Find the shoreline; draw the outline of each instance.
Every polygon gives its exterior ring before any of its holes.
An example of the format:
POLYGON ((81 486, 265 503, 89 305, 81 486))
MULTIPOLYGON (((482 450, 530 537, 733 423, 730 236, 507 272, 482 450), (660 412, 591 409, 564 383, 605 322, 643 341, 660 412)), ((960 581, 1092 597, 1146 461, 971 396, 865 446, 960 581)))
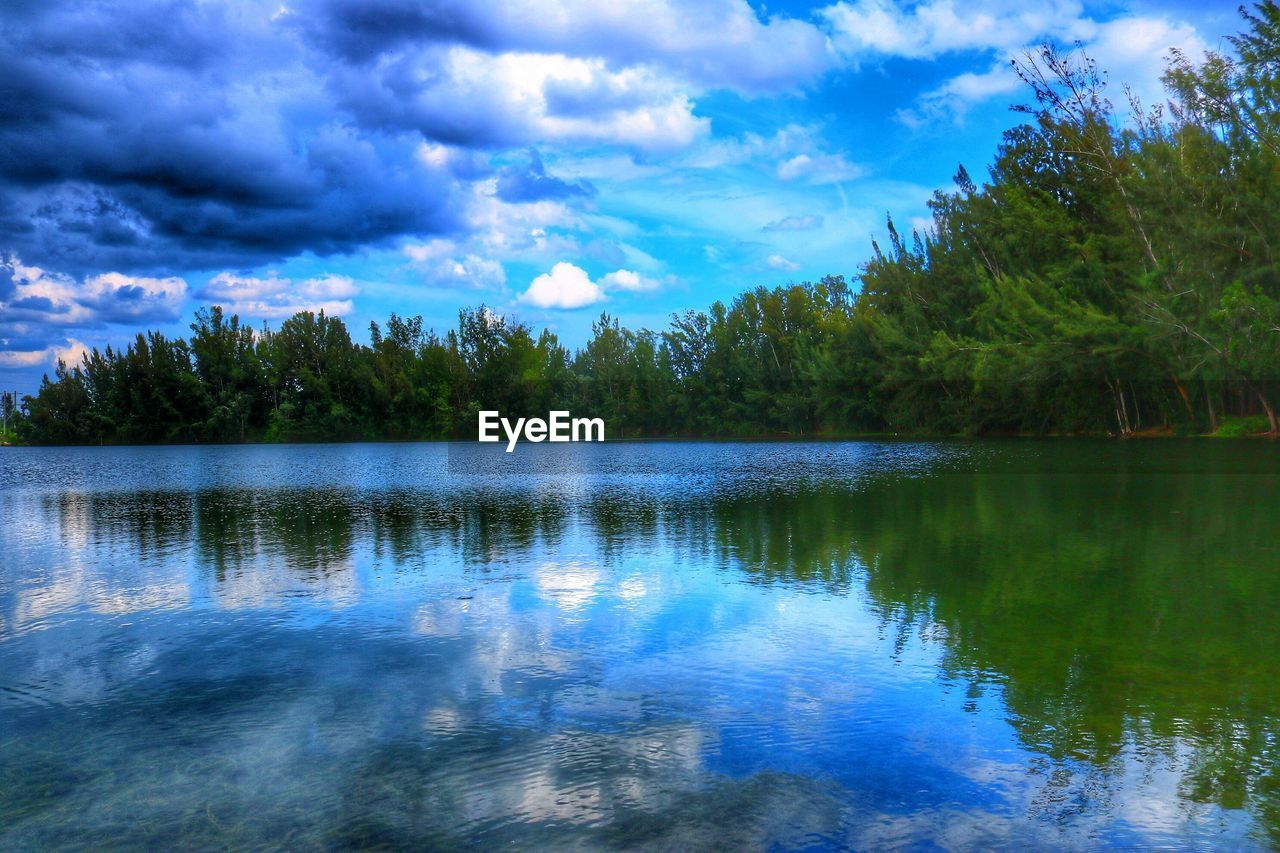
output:
MULTIPOLYGON (((1041 439, 1106 441, 1110 442, 1178 440, 1280 441, 1280 435, 1269 433, 1242 433, 1238 434, 1198 433, 1177 434, 1170 431, 1144 431, 1127 435, 1102 434, 1018 433, 967 434, 959 433, 901 433, 879 432, 823 434, 759 434, 728 436, 671 435, 667 436, 633 436, 606 438, 601 443, 776 443, 795 442, 828 443, 859 441, 892 441, 915 442, 942 441, 1017 441, 1041 439)), ((28 443, 0 441, 0 448, 113 447, 234 447, 381 444, 427 444, 480 443, 472 438, 327 438, 311 440, 221 442, 126 442, 93 444, 81 443, 28 443)))

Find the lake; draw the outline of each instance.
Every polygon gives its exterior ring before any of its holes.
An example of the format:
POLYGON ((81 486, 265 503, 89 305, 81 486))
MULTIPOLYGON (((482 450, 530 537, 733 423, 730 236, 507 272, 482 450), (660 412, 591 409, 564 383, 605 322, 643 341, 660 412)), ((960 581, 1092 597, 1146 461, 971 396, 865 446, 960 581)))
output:
POLYGON ((1280 443, 1173 439, 1121 442, 1075 440, 795 443, 626 443, 502 446, 470 444, 0 449, 0 847, 294 848, 411 847, 958 849, 1147 846, 1269 848, 1280 842, 1280 443))

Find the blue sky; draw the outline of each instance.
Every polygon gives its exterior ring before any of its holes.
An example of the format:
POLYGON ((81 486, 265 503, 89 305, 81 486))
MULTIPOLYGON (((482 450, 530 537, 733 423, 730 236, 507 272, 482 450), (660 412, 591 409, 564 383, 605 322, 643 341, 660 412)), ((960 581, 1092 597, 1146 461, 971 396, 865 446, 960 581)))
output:
POLYGON ((1171 46, 1194 54, 1225 48, 1222 36, 1241 29, 1234 3, 1048 0, 849 0, 753 4, 740 0, 494 0, 338 0, 78 2, 11 0, 0 23, 6 49, 0 71, 0 387, 30 392, 58 357, 76 359, 85 347, 120 345, 145 327, 182 334, 198 305, 220 303, 257 325, 309 308, 341 314, 361 341, 371 319, 420 314, 439 330, 453 326, 459 308, 484 303, 580 345, 602 309, 630 325, 662 328, 672 312, 704 307, 748 288, 857 272, 890 212, 903 229, 928 226, 925 202, 936 189, 947 189, 959 162, 982 176, 1004 129, 1018 121, 1007 105, 1026 99, 1007 62, 1030 44, 1079 40, 1109 73, 1116 102, 1126 81, 1149 103, 1160 101, 1159 74, 1171 46))

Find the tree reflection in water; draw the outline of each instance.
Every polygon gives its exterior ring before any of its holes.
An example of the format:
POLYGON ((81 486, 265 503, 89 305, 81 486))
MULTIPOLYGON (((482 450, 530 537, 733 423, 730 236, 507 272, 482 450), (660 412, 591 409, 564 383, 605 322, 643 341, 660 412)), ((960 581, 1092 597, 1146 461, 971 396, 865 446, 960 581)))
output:
MULTIPOLYGON (((540 770, 488 804, 449 802, 447 764, 432 765, 431 745, 385 744, 363 751, 338 810, 355 808, 336 843, 402 843, 453 838, 435 825, 394 825, 352 803, 374 795, 403 817, 429 805, 491 824, 488 840, 518 840, 496 816, 536 812, 540 820, 606 822, 614 834, 596 840, 653 842, 645 814, 680 808, 686 840, 699 838, 699 812, 751 794, 694 783, 709 743, 706 728, 665 722, 645 730, 650 747, 625 732, 654 711, 643 698, 609 694, 607 674, 585 694, 577 669, 604 666, 585 651, 592 642, 615 643, 637 657, 664 647, 653 638, 639 642, 618 609, 658 587, 675 596, 692 574, 855 604, 872 617, 898 654, 913 644, 936 650, 933 679, 961 691, 975 715, 995 701, 1030 757, 1023 770, 1032 815, 1052 823, 1133 807, 1124 793, 1136 777, 1171 773, 1178 802, 1245 811, 1272 844, 1280 844, 1280 671, 1277 480, 1272 472, 1190 465, 1173 472, 1151 465, 1114 469, 1110 462, 1036 452, 1013 464, 989 464, 978 454, 922 472, 743 480, 728 488, 622 481, 529 488, 354 488, 346 486, 57 492, 11 507, 16 517, 60 532, 63 551, 80 559, 9 591, 6 620, 14 631, 35 630, 58 613, 82 607, 101 613, 192 607, 197 598, 227 609, 282 607, 298 596, 336 608, 378 604, 373 585, 390 576, 401 590, 436 590, 416 604, 415 630, 492 680, 483 684, 451 669, 437 689, 456 701, 420 711, 432 731, 457 732, 456 747, 486 752, 486 738, 519 739, 530 721, 560 721, 581 701, 613 721, 599 731, 557 732, 529 748, 563 756, 635 765, 607 791, 588 786, 572 808, 562 798, 583 779, 540 770), (514 593, 500 599, 475 590, 514 578, 532 579, 528 593, 555 607, 557 623, 514 593), (489 636, 464 621, 482 614, 490 627, 523 614, 520 630, 489 636), (443 560, 459 566, 461 586, 433 577, 443 560), (693 799, 652 793, 698 790, 693 799), (649 764, 650 749, 675 761, 649 764), (635 806, 619 819, 618 798, 635 806)), ((770 790, 817 784, 808 815, 817 826, 847 820, 822 784, 783 774, 770 790)))

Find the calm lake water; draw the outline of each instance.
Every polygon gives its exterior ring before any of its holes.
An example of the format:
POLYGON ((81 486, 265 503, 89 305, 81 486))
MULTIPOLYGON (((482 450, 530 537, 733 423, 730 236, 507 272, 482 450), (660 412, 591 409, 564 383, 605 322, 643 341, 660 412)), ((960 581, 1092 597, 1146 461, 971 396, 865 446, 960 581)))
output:
POLYGON ((500 447, 471 445, 0 449, 0 847, 414 847, 865 848, 1258 847, 1280 846, 1280 445, 1261 441, 1038 442, 658 443, 500 447))

